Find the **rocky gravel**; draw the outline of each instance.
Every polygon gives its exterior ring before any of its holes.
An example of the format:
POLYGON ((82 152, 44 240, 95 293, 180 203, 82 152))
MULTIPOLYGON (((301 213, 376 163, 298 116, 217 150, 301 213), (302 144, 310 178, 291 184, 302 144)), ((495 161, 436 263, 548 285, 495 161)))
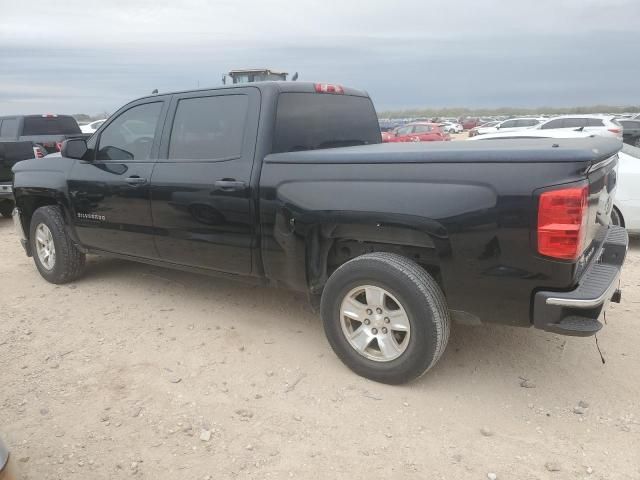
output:
POLYGON ((304 298, 287 292, 104 258, 89 258, 86 276, 72 285, 57 286, 46 283, 21 249, 10 221, 0 219, 0 424, 0 433, 11 447, 16 464, 26 479, 177 479, 267 478, 340 479, 640 479, 640 242, 634 239, 623 275, 623 302, 610 308, 599 342, 606 364, 602 363, 594 339, 568 338, 533 330, 495 326, 473 327, 454 326, 448 348, 439 364, 420 380, 405 386, 385 386, 357 377, 341 364, 325 341, 318 316, 311 311, 304 298))

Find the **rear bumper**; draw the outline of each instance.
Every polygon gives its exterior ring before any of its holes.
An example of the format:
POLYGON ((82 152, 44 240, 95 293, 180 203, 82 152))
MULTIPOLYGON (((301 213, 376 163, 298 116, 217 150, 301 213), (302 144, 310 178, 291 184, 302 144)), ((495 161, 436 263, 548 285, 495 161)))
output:
POLYGON ((587 267, 579 280, 577 288, 567 292, 538 291, 534 296, 533 322, 535 327, 548 331, 561 334, 577 336, 586 336, 595 335, 602 327, 602 323, 598 320, 610 301, 619 302, 621 295, 619 288, 619 280, 628 247, 629 239, 626 231, 623 227, 610 226, 600 249, 593 262, 587 267))
POLYGON ((13 198, 13 193, 12 184, 10 183, 0 183, 0 200, 9 200, 13 201, 14 197, 13 198))

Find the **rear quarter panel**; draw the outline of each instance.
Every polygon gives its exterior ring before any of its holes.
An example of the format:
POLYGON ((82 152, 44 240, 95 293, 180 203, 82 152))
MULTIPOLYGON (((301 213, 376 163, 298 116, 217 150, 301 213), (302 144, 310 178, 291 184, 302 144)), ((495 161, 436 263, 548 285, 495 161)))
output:
POLYGON ((295 289, 304 289, 307 285, 305 267, 307 236, 315 225, 358 225, 367 224, 379 229, 404 227, 431 241, 439 264, 442 286, 451 309, 469 312, 483 320, 519 325, 530 324, 529 308, 532 293, 537 287, 565 288, 572 283, 575 267, 566 263, 551 261, 535 255, 530 236, 537 209, 532 193, 542 185, 568 183, 584 178, 585 165, 572 163, 464 163, 405 164, 401 163, 355 164, 281 164, 268 162, 263 165, 260 190, 260 215, 264 269, 268 277, 295 289))

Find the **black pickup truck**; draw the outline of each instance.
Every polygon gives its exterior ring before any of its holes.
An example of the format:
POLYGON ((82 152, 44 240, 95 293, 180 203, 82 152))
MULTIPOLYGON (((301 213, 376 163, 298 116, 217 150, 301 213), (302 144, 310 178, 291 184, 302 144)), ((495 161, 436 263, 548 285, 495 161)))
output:
POLYGON ((328 340, 339 357, 358 374, 385 383, 401 383, 418 377, 434 365, 446 348, 451 320, 467 323, 496 322, 579 336, 594 335, 602 326, 599 319, 610 300, 619 301, 619 276, 628 245, 626 230, 609 224, 621 141, 609 139, 495 141, 430 144, 382 144, 375 109, 365 92, 326 84, 268 82, 153 96, 137 100, 121 108, 88 140, 67 140, 59 158, 26 160, 14 166, 15 222, 24 247, 45 279, 58 284, 80 277, 87 254, 102 254, 169 267, 250 280, 308 293, 312 303, 319 305, 328 340))
POLYGON ((71 116, 66 115, 48 114, 40 115, 17 115, 0 117, 0 142, 30 141, 35 146, 41 146, 48 153, 59 151, 63 141, 70 138, 89 137, 91 134, 83 134, 75 119, 71 116))
POLYGON ((19 142, 0 142, 0 215, 10 218, 14 207, 14 199, 12 191, 13 177, 12 168, 17 162, 34 157, 34 150, 32 142, 28 141, 23 141, 19 142))

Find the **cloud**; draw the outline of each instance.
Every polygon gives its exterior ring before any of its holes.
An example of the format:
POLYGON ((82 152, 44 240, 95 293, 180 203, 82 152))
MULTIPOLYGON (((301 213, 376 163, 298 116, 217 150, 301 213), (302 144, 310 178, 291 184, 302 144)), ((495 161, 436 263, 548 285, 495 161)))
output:
POLYGON ((377 0, 366 2, 300 0, 296 1, 245 2, 192 0, 163 4, 149 0, 75 1, 57 2, 29 0, 3 5, 0 23, 0 113, 39 113, 46 110, 66 113, 112 111, 129 100, 149 93, 154 87, 164 91, 219 85, 221 76, 231 68, 262 66, 300 72, 300 79, 338 82, 369 90, 379 109, 422 106, 531 106, 637 102, 636 80, 640 73, 640 64, 633 61, 640 46, 636 25, 640 7, 638 0, 521 0, 513 3, 500 0, 460 0, 454 3, 407 0, 401 3, 377 0), (44 28, 37 27, 42 18, 47 20, 44 28))

